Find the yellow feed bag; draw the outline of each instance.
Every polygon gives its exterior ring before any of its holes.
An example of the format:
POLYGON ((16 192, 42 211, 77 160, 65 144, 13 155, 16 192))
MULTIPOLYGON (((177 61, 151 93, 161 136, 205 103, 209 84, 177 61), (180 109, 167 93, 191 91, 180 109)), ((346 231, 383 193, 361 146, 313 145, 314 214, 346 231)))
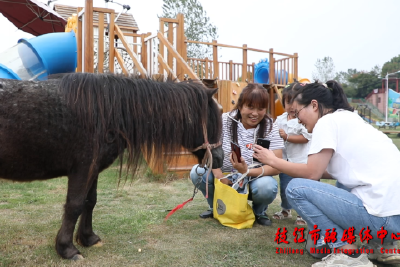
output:
POLYGON ((213 214, 214 218, 218 220, 222 225, 238 229, 252 228, 253 224, 255 220, 255 216, 251 207, 248 203, 248 183, 247 186, 247 194, 243 194, 239 193, 231 187, 222 183, 221 183, 219 179, 214 179, 214 183, 215 187, 213 203, 213 214))

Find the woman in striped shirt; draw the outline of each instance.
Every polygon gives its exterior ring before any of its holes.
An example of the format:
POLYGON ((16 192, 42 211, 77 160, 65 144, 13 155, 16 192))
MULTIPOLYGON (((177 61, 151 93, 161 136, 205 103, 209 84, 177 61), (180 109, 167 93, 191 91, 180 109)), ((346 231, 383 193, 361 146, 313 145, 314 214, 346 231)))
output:
MULTIPOLYGON (((279 171, 267 165, 249 169, 248 166, 253 163, 253 146, 258 138, 264 138, 270 141, 270 149, 277 157, 282 158, 282 150, 284 147, 283 139, 279 137, 279 130, 277 126, 267 114, 269 99, 268 91, 260 84, 248 84, 243 90, 236 105, 232 111, 222 115, 223 129, 221 139, 222 145, 224 152, 224 159, 222 168, 213 169, 208 178, 208 196, 207 201, 210 209, 200 215, 201 218, 208 218, 213 217, 213 213, 214 177, 219 179, 225 177, 224 173, 228 173, 236 171, 240 173, 248 173, 249 181, 249 198, 253 201, 252 206, 257 222, 261 225, 270 226, 271 222, 266 213, 268 206, 276 198, 278 186, 276 181, 272 176, 280 173, 279 171), (241 150, 241 163, 239 163, 237 157, 232 155, 231 146, 231 142, 238 144, 241 150)), ((198 169, 196 172, 197 164, 192 169, 190 176, 195 186, 200 179, 197 173, 204 173, 202 177, 199 189, 205 196, 206 190, 206 171, 198 169)), ((232 184, 232 181, 228 179, 220 179, 221 183, 232 184)))

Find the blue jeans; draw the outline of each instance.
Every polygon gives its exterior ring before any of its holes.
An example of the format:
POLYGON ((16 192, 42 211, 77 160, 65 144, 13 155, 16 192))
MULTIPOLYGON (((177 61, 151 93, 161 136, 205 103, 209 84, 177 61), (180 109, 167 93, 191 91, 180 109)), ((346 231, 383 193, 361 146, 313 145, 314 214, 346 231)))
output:
MULTIPOLYGON (((252 207, 255 215, 257 216, 264 215, 267 209, 269 204, 276 198, 278 187, 276 180, 270 176, 263 176, 259 178, 249 182, 249 198, 254 202, 252 207)), ((206 181, 207 173, 204 168, 197 168, 198 165, 195 165, 190 172, 190 176, 192 181, 195 186, 199 180, 199 176, 196 172, 196 168, 199 173, 202 174, 199 189, 203 193, 204 197, 206 193, 206 181)), ((211 210, 213 208, 214 186, 214 177, 211 171, 208 180, 208 198, 206 199, 211 210)))
POLYGON ((351 192, 351 189, 347 187, 340 183, 341 182, 336 181, 336 187, 339 188, 343 189, 349 192, 351 192))
POLYGON ((338 248, 348 243, 341 240, 344 230, 354 226, 354 235, 358 235, 364 227, 363 234, 368 225, 370 233, 373 238, 370 242, 377 243, 381 241, 377 236, 377 231, 383 227, 388 233, 383 243, 393 243, 391 236, 392 233, 396 234, 400 232, 400 215, 384 217, 379 217, 369 214, 363 205, 362 201, 355 195, 347 191, 325 183, 299 178, 295 178, 287 185, 286 193, 289 202, 301 217, 304 218, 312 231, 315 224, 320 231, 320 238, 316 246, 321 246, 323 243, 323 236, 325 236, 326 229, 330 229, 335 228, 337 241, 328 245, 332 248, 338 248))
MULTIPOLYGON (((281 205, 282 209, 288 210, 292 209, 292 208, 287 199, 286 192, 286 188, 289 183, 289 182, 294 178, 284 173, 280 173, 279 175, 280 181, 280 187, 281 205)), ((342 184, 337 181, 336 182, 336 187, 343 189, 349 192, 352 190, 348 188, 342 184)))
POLYGON ((293 178, 290 176, 286 174, 282 173, 279 174, 280 182, 280 187, 281 205, 282 209, 288 210, 292 209, 292 208, 287 199, 286 192, 287 185, 289 184, 289 183, 293 178))

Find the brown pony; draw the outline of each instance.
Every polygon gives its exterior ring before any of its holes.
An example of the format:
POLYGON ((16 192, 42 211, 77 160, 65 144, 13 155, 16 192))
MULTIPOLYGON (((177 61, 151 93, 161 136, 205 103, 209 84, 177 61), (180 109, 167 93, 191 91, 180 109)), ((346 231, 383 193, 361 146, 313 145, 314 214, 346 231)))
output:
MULTIPOLYGON (((147 151, 146 158, 162 159, 166 152, 179 152, 182 146, 191 150, 204 144, 203 124, 207 129, 208 141, 215 144, 219 141, 221 129, 221 113, 212 97, 217 90, 206 89, 201 83, 187 83, 161 82, 148 79, 129 78, 108 74, 97 74, 78 73, 66 75, 62 78, 39 82, 0 79, 0 178, 21 182, 37 180, 44 180, 64 176, 68 176, 68 188, 62 224, 56 238, 56 251, 63 258, 76 260, 83 257, 73 243, 73 234, 79 215, 80 219, 76 235, 76 239, 79 244, 89 247, 101 243, 101 239, 92 230, 92 214, 97 198, 97 182, 99 173, 111 165, 117 158, 127 165, 127 173, 135 175, 143 151, 147 151)), ((222 162, 222 147, 217 147, 213 151, 215 166, 222 162)), ((194 152, 200 162, 205 154, 205 148, 194 152)))

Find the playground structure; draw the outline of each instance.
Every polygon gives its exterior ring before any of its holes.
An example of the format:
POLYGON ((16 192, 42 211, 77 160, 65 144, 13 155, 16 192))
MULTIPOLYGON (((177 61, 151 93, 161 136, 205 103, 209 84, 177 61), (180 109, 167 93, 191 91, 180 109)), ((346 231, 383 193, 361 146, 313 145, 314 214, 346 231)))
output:
MULTIPOLYGON (((75 14, 71 14, 66 27, 67 31, 74 31, 77 39, 77 72, 101 73, 108 72, 153 77, 164 79, 171 77, 177 81, 182 81, 186 79, 201 80, 210 87, 219 87, 219 92, 215 97, 222 106, 224 112, 231 110, 235 105, 242 90, 248 82, 254 82, 256 63, 248 63, 248 52, 255 52, 260 53, 260 58, 267 58, 269 63, 266 77, 268 82, 262 84, 270 94, 269 113, 273 119, 284 111, 280 102, 280 90, 288 83, 294 79, 298 79, 298 53, 289 54, 277 52, 272 49, 266 50, 252 48, 245 45, 237 46, 218 43, 216 39, 211 42, 203 42, 188 40, 184 33, 184 14, 178 14, 176 18, 159 18, 159 29, 156 34, 146 33, 138 33, 138 28, 134 29, 128 26, 122 26, 115 22, 116 13, 113 9, 93 7, 93 0, 86 0, 85 7, 78 7, 75 14), (212 58, 187 58, 187 47, 189 43, 212 46, 212 58), (218 48, 239 49, 242 53, 242 62, 234 62, 230 60, 226 62, 218 61, 218 48)), ((172 165, 167 166, 163 163, 153 162, 148 163, 154 172, 161 173, 166 170, 175 172, 179 175, 187 173, 193 165, 197 163, 196 159, 187 151, 182 151, 179 160, 172 165)))

